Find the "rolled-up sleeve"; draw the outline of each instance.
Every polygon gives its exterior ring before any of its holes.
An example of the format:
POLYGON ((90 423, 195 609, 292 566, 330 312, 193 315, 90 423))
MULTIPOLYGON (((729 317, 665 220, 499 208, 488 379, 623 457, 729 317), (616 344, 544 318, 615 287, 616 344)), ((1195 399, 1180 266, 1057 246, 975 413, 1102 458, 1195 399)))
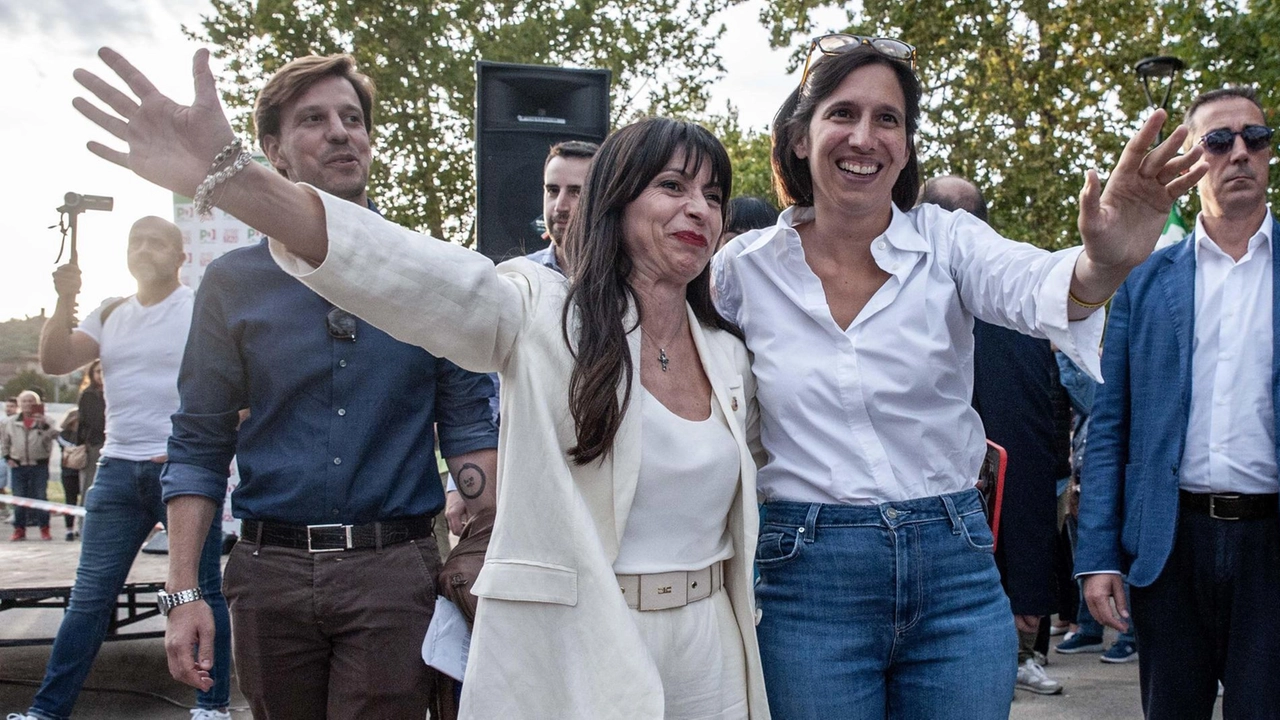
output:
POLYGON ((442 457, 450 458, 479 450, 497 448, 498 430, 490 403, 496 392, 495 384, 488 374, 471 372, 460 368, 453 363, 442 359, 438 365, 436 407, 436 421, 442 457))
POLYGON ((178 380, 180 400, 179 411, 172 416, 172 433, 168 442, 168 463, 161 477, 163 501, 182 495, 201 495, 222 503, 226 490, 226 484, 236 447, 239 410, 247 405, 244 367, 226 317, 227 280, 213 264, 205 274, 195 299, 192 322, 178 380))

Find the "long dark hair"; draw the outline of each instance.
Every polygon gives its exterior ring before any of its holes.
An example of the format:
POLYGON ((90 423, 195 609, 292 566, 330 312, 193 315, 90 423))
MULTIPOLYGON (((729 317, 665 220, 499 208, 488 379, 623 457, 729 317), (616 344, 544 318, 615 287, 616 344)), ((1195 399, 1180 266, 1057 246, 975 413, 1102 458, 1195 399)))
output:
POLYGON ((772 161, 775 189, 782 205, 812 206, 814 199, 813 183, 807 159, 798 158, 794 152, 795 143, 807 133, 817 105, 833 93, 849 74, 862 67, 877 64, 886 66, 894 72, 905 98, 905 117, 908 160, 892 189, 892 200, 903 212, 913 207, 919 190, 920 174, 915 139, 919 123, 921 91, 919 80, 908 64, 884 55, 869 45, 862 45, 847 51, 828 56, 824 55, 814 62, 804 86, 798 88, 789 95, 775 116, 772 128, 772 161))
POLYGON ((102 391, 102 383, 95 381, 93 377, 94 370, 101 367, 101 359, 95 359, 86 366, 79 389, 82 392, 91 387, 100 392, 102 391))
MULTIPOLYGON (((647 118, 620 129, 604 141, 588 172, 579 201, 566 231, 565 250, 572 280, 562 316, 563 334, 575 357, 569 391, 569 409, 575 422, 577 443, 568 453, 579 466, 608 454, 631 396, 633 365, 626 336, 634 327, 624 327, 624 319, 632 302, 639 308, 638 299, 629 279, 634 265, 624 242, 623 217, 626 208, 668 164, 676 154, 683 152, 686 172, 698 173, 704 163, 709 163, 712 179, 725 199, 731 195, 731 163, 723 146, 710 132, 696 124, 664 118, 647 118)), ((686 300, 702 325, 741 333, 717 314, 710 296, 709 266, 687 285, 686 300)), ((727 202, 720 208, 722 225, 727 212, 727 202)))

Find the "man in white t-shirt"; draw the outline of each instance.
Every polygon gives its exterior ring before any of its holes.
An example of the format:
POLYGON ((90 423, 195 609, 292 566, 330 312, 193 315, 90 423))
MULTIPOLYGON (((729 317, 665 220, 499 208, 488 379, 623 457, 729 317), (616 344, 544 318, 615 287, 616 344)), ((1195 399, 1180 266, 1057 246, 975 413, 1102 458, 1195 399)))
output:
MULTIPOLYGON (((75 303, 80 287, 80 268, 64 264, 53 273, 58 305, 40 333, 40 360, 45 373, 66 374, 98 357, 102 362, 106 408, 106 436, 94 485, 86 494, 81 557, 69 605, 54 644, 43 683, 24 719, 61 720, 70 716, 80 689, 107 631, 118 595, 141 545, 157 523, 166 520, 159 479, 166 456, 171 414, 178 409, 177 376, 192 316, 194 292, 179 282, 178 270, 184 259, 181 233, 175 225, 158 217, 143 217, 131 227, 128 244, 128 267, 137 282, 137 294, 124 299, 109 299, 74 326, 75 303)), ((201 559, 200 588, 220 627, 215 648, 214 686, 198 694, 194 720, 228 720, 230 667, 229 616, 221 590, 220 555, 222 534, 219 521, 211 526, 201 559)))

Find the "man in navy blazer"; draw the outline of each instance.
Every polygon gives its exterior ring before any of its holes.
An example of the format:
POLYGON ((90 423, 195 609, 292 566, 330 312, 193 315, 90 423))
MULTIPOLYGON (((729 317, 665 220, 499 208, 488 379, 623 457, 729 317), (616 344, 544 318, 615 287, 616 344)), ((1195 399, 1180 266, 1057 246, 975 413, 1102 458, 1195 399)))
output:
POLYGON ((1272 244, 1280 230, 1266 204, 1271 133, 1252 88, 1230 87, 1196 97, 1186 114, 1190 142, 1203 144, 1209 169, 1198 184, 1202 207, 1193 236, 1155 254, 1132 273, 1114 297, 1102 358, 1104 383, 1099 389, 1084 463, 1076 571, 1085 578, 1085 595, 1094 617, 1120 630, 1128 616, 1120 573, 1126 573, 1132 588, 1132 615, 1142 652, 1139 675, 1146 718, 1210 718, 1219 680, 1225 685, 1224 718, 1280 718, 1280 544, 1276 412, 1280 407, 1280 300, 1274 280, 1280 273, 1280 255, 1272 244))

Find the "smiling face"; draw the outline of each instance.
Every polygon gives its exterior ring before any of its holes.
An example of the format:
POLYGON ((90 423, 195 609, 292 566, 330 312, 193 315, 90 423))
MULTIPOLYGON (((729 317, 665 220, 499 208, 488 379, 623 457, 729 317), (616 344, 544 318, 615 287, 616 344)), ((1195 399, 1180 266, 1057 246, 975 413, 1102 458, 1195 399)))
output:
POLYGON ((710 260, 722 229, 722 188, 713 179, 711 161, 687 162, 684 151, 677 151, 663 168, 625 208, 622 219, 623 239, 634 266, 632 273, 656 282, 671 282, 686 284, 698 276, 710 260))
POLYGON ((812 179, 814 207, 861 216, 888 213, 894 187, 909 158, 906 124, 905 98, 895 73, 881 63, 861 66, 849 73, 834 91, 817 104, 806 134, 795 143, 794 152, 797 157, 807 160, 812 179))
POLYGON ((279 136, 264 136, 262 146, 271 164, 295 182, 307 182, 333 195, 365 205, 371 155, 370 141, 359 98, 350 80, 339 76, 326 76, 281 108, 279 136))
MULTIPOLYGON (((1230 150, 1218 156, 1207 152, 1202 156, 1210 168, 1198 184, 1203 211, 1212 217, 1221 217, 1229 214, 1246 216, 1263 211, 1266 201, 1266 193, 1269 177, 1269 164, 1272 154, 1271 146, 1252 152, 1246 148, 1243 138, 1237 135, 1230 150)), ((1247 125, 1264 125, 1265 121, 1261 110, 1250 100, 1238 97, 1228 97, 1201 105, 1191 117, 1191 137, 1195 143, 1205 134, 1220 129, 1239 132, 1247 125)))

